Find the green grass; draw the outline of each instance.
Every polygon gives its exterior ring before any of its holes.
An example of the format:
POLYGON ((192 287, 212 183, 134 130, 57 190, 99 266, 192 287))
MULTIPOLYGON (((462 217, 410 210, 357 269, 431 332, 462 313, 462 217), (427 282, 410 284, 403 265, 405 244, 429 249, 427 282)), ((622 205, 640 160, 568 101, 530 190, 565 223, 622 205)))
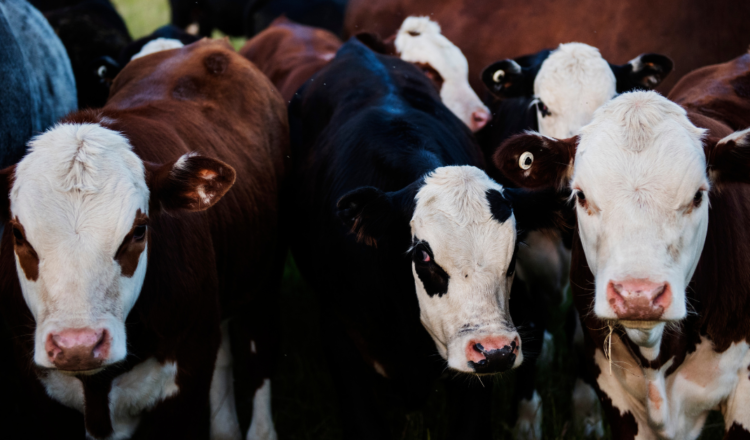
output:
MULTIPOLYGON (((290 257, 285 268, 282 290, 282 334, 283 340, 278 370, 273 379, 273 410, 277 430, 281 440, 340 440, 342 435, 333 384, 322 353, 318 319, 318 301, 301 277, 290 257)), ((583 437, 573 428, 571 393, 574 382, 576 366, 568 350, 563 326, 565 311, 572 305, 568 303, 553 312, 549 329, 555 339, 555 354, 551 364, 540 366, 537 376, 537 387, 543 400, 543 420, 544 439, 578 439, 583 437)), ((425 410, 407 413, 397 408, 388 412, 388 420, 394 439, 409 440, 441 440, 446 438, 446 396, 442 385, 437 383, 425 410)), ((168 0, 112 0, 125 21, 134 39, 147 35, 170 20, 168 0)), ((512 372, 495 379, 492 425, 495 439, 512 439, 514 421, 509 419, 516 374, 512 372)), ((701 439, 720 439, 723 435, 723 422, 719 413, 711 413, 701 439)), ((243 45, 245 38, 231 38, 231 42, 236 49, 243 45)), ((213 37, 221 37, 220 32, 215 32, 213 37)))

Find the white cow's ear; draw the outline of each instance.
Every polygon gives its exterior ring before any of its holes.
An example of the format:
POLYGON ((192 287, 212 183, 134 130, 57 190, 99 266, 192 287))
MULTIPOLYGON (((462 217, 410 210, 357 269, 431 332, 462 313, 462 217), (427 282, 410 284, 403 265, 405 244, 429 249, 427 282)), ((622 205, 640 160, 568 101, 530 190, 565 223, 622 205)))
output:
POLYGON ((709 177, 714 185, 725 183, 750 183, 750 128, 733 133, 719 140, 710 137, 704 141, 704 149, 706 156, 709 177))
POLYGON ((10 190, 13 184, 15 173, 15 169, 16 165, 12 165, 4 169, 0 170, 0 224, 4 224, 10 220, 10 190))
POLYGON ((150 205, 152 210, 163 209, 169 211, 201 211, 209 208, 219 201, 233 185, 236 175, 235 170, 227 164, 218 160, 191 153, 182 156, 176 161, 162 165, 146 164, 148 176, 147 180, 151 195, 150 205))

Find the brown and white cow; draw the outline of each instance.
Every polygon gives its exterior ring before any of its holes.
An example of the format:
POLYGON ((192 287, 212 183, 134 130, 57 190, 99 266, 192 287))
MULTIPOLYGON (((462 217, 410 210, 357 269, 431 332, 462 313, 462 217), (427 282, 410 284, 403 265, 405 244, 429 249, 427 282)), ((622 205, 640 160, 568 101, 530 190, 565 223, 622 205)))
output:
POLYGON ((676 62, 674 75, 664 81, 659 89, 664 92, 670 90, 679 78, 698 67, 727 61, 746 49, 748 42, 746 24, 750 18, 750 3, 743 0, 719 0, 710 3, 700 0, 671 0, 656 2, 645 0, 612 1, 588 0, 532 0, 517 2, 500 2, 493 0, 350 0, 347 8, 343 33, 345 38, 363 31, 392 36, 406 17, 416 15, 428 16, 441 24, 443 33, 464 53, 468 61, 470 82, 477 93, 483 90, 479 75, 484 67, 497 60, 522 56, 546 47, 555 47, 562 42, 577 41, 599 48, 604 58, 616 64, 625 63, 638 53, 657 52, 670 56, 676 62))
MULTIPOLYGON (((383 41, 373 35, 360 36, 363 42, 380 53, 397 56, 418 66, 432 80, 439 92, 443 103, 473 131, 481 130, 491 118, 489 111, 469 85, 467 61, 460 50, 442 35, 438 24, 427 17, 408 17, 391 37, 383 41)), ((340 39, 328 31, 296 23, 284 17, 279 17, 268 28, 247 42, 239 52, 255 63, 275 84, 286 100, 290 101, 299 88, 334 57, 342 43, 340 39)))
POLYGON ((44 413, 51 420, 73 419, 70 432, 54 422, 24 426, 29 438, 82 438, 84 425, 87 438, 123 439, 139 433, 156 438, 241 438, 233 388, 232 352, 249 361, 241 367, 252 386, 254 409, 247 439, 276 438, 270 415, 270 365, 276 344, 271 306, 285 256, 277 238, 278 195, 285 173, 289 141, 285 103, 264 76, 225 42, 204 40, 183 48, 159 52, 131 61, 115 80, 108 103, 102 110, 76 112, 31 141, 29 152, 17 165, 3 170, 0 181, 8 195, 0 209, 6 225, 0 255, 0 310, 15 342, 15 358, 27 387, 18 399, 34 408, 52 408, 44 413))
POLYGON ((719 121, 684 108, 654 92, 634 92, 620 95, 597 110, 592 121, 577 137, 561 140, 532 133, 516 136, 502 145, 495 157, 496 164, 517 184, 527 187, 572 188, 577 222, 573 244, 571 284, 585 333, 589 379, 596 389, 612 427, 612 433, 617 439, 650 438, 686 439, 699 436, 709 410, 722 410, 729 439, 750 437, 750 375, 750 326, 747 316, 750 306, 750 256, 746 226, 750 216, 750 128, 736 133, 719 121), (521 159, 529 152, 534 157, 529 165, 521 159))

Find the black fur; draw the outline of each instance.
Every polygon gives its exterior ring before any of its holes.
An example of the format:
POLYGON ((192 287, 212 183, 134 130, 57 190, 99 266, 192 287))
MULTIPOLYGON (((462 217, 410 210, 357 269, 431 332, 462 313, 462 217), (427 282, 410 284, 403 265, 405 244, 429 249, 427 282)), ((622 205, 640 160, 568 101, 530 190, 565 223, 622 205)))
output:
POLYGON ((491 189, 486 192, 486 197, 488 201, 493 219, 503 224, 510 216, 513 212, 511 202, 504 197, 500 192, 494 189, 491 189))
POLYGON ((650 53, 639 55, 641 68, 635 72, 633 64, 615 65, 610 63, 610 67, 615 75, 617 93, 623 93, 636 90, 654 90, 673 69, 673 62, 670 58, 660 54, 650 53))
POLYGON ((415 244, 412 250, 412 257, 414 264, 415 270, 427 293, 431 297, 437 296, 441 297, 448 292, 450 277, 448 273, 435 261, 434 255, 428 242, 422 240, 416 239, 415 244), (423 252, 429 256, 429 261, 425 262, 423 256, 423 252))

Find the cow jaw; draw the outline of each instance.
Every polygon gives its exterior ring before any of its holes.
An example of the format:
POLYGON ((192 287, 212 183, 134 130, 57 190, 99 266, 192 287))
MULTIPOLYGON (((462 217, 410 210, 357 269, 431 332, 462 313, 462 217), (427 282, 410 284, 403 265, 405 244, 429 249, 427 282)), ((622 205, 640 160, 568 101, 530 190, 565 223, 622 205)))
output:
POLYGON ((149 191, 146 185, 144 165, 123 136, 98 124, 61 124, 32 140, 29 153, 16 167, 14 183, 10 193, 17 271, 24 299, 36 321, 34 361, 38 366, 80 373, 92 372, 124 359, 127 354, 125 319, 137 300, 146 274, 147 256, 145 226, 148 211, 149 191))
POLYGON ((682 320, 686 315, 687 307, 685 291, 699 260, 707 232, 708 216, 708 181, 701 138, 704 132, 692 125, 681 108, 653 92, 634 92, 617 97, 597 111, 593 121, 583 129, 576 154, 574 175, 571 184, 575 194, 579 233, 588 265, 595 277, 595 302, 593 310, 600 319, 620 322, 635 342, 645 347, 658 345, 665 322, 682 320))
POLYGON ((534 82, 534 94, 538 101, 537 108, 537 116, 540 134, 563 139, 577 135, 580 129, 591 121, 595 110, 616 95, 616 82, 615 77, 609 65, 601 56, 598 49, 581 43, 562 44, 543 62, 534 82))
POLYGON ((520 339, 511 319, 508 306, 513 275, 509 268, 512 263, 516 240, 515 220, 509 203, 502 199, 502 188, 476 167, 440 167, 427 177, 416 197, 416 207, 411 222, 411 229, 414 240, 411 252, 413 273, 420 309, 422 323, 435 341, 438 351, 452 369, 463 372, 482 374, 504 371, 519 366, 523 360, 520 339))

